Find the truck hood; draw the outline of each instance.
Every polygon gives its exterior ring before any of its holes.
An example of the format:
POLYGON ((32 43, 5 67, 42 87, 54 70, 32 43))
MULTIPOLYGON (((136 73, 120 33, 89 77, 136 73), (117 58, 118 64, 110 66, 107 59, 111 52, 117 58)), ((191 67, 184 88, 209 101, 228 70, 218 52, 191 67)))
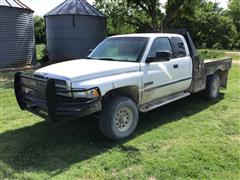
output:
POLYGON ((98 60, 81 59, 79 60, 68 61, 48 66, 40 69, 34 72, 34 75, 36 75, 47 78, 51 78, 64 80, 72 82, 82 81, 92 79, 108 76, 114 75, 131 72, 138 71, 139 71, 140 65, 139 63, 129 62, 110 61, 98 60))

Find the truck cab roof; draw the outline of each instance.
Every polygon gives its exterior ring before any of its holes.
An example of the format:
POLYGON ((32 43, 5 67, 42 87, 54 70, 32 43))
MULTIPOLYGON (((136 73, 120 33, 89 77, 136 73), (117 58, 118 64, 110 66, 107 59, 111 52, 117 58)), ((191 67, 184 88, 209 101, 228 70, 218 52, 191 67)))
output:
POLYGON ((110 38, 121 37, 143 37, 152 38, 163 37, 167 37, 165 36, 170 37, 183 37, 183 36, 179 34, 163 33, 138 33, 134 34, 128 34, 118 35, 110 37, 110 38))

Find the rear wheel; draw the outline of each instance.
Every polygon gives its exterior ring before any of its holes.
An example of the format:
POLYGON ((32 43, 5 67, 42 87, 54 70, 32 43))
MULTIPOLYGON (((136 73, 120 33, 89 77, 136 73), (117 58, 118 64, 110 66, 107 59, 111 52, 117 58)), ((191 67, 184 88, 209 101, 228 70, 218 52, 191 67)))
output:
POLYGON ((205 92, 205 93, 207 97, 208 98, 212 100, 217 98, 219 95, 220 85, 221 83, 220 78, 218 74, 214 74, 210 76, 207 79, 207 86, 205 92))
POLYGON ((104 105, 100 118, 99 123, 100 129, 103 135, 113 140, 121 140, 126 138, 130 136, 135 130, 137 126, 138 122, 139 114, 137 106, 134 101, 129 98, 125 97, 114 97, 104 103, 104 105))

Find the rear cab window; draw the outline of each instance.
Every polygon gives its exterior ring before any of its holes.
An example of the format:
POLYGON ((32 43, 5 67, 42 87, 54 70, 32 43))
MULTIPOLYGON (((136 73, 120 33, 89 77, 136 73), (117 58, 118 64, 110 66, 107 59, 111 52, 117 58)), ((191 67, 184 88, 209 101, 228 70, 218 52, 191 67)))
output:
POLYGON ((186 49, 182 39, 179 37, 171 37, 170 40, 172 45, 173 51, 173 57, 176 58, 186 57, 187 53, 186 54, 186 49))

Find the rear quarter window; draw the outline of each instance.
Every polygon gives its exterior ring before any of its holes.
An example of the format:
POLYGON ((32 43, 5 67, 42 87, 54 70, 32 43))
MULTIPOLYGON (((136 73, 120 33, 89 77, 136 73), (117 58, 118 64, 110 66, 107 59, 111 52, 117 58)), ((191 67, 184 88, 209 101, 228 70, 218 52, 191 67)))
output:
POLYGON ((186 50, 183 42, 181 38, 179 37, 173 37, 169 40, 171 40, 173 50, 173 54, 174 58, 176 58, 185 57, 186 55, 186 50))

